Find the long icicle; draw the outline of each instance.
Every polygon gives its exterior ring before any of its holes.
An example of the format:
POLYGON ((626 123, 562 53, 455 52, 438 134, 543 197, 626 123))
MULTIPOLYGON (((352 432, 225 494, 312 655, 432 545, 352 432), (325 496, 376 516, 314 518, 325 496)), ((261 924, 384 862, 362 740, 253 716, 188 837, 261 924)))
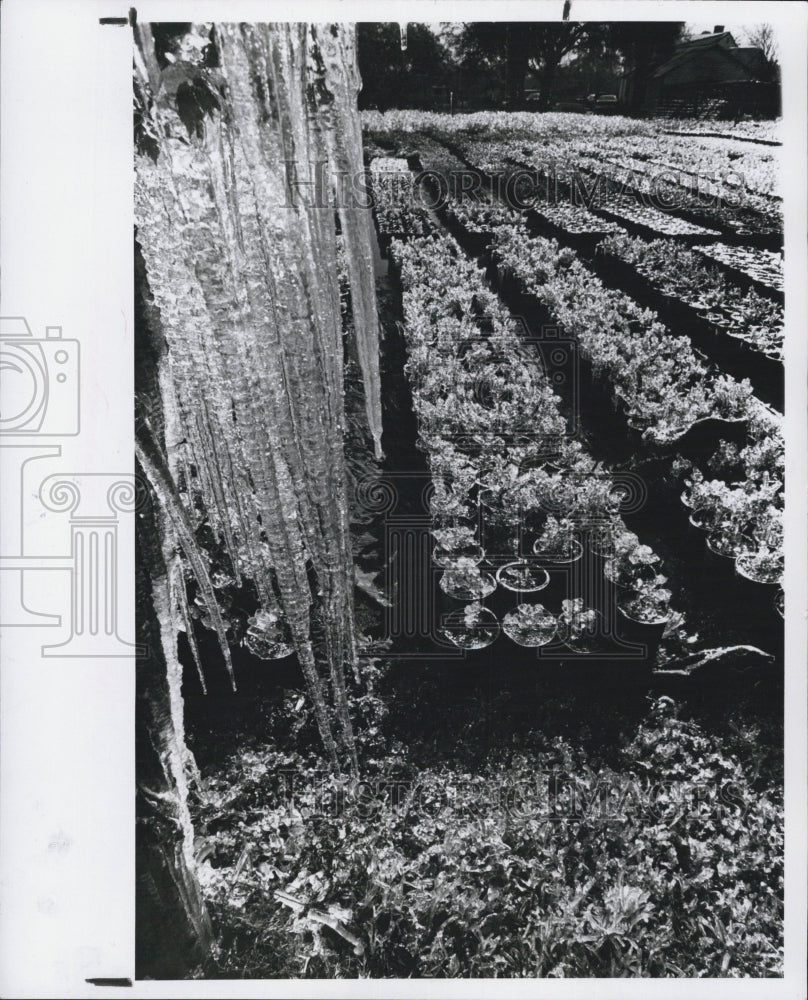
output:
POLYGON ((234 692, 236 687, 232 661, 224 623, 208 573, 186 514, 178 497, 168 471, 156 445, 145 427, 141 427, 135 442, 136 457, 159 501, 162 510, 170 517, 179 542, 197 581, 214 625, 234 692))

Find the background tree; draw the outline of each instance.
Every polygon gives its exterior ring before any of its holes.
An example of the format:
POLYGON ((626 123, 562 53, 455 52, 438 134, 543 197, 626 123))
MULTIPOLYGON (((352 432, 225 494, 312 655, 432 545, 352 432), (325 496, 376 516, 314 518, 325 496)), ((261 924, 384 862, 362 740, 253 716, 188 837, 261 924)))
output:
POLYGON ((745 30, 746 45, 756 47, 760 49, 766 61, 767 77, 767 82, 774 82, 778 79, 779 71, 779 51, 777 37, 771 24, 761 23, 745 30))
POLYGON ((529 67, 538 74, 540 85, 540 106, 544 109, 550 107, 553 99, 557 73, 563 59, 577 49, 585 47, 592 53, 597 51, 602 43, 600 25, 577 23, 560 22, 533 25, 530 34, 530 54, 529 67))
POLYGON ((356 26, 359 71, 362 83, 359 99, 359 109, 369 109, 431 107, 434 102, 434 89, 446 84, 452 69, 449 53, 435 34, 424 24, 407 24, 407 48, 402 51, 399 25, 395 23, 365 22, 356 26))
POLYGON ((511 110, 524 106, 525 80, 528 70, 535 72, 540 79, 540 101, 543 108, 549 107, 554 97, 557 72, 564 59, 574 52, 596 53, 602 46, 603 30, 601 25, 560 22, 478 22, 465 25, 459 39, 458 48, 464 63, 470 69, 476 65, 486 71, 503 86, 507 95, 507 105, 511 110))
POLYGON ((605 44, 621 56, 625 72, 631 72, 635 80, 631 91, 630 108, 637 108, 642 105, 647 85, 653 70, 673 55, 677 45, 684 38, 684 22, 649 22, 611 22, 605 25, 605 44))

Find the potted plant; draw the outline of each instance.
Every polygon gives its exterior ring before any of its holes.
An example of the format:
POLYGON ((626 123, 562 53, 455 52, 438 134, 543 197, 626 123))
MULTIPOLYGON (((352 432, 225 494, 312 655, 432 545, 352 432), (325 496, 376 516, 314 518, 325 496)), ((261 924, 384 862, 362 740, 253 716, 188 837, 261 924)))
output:
POLYGON ((653 580, 638 579, 633 587, 618 596, 618 611, 621 621, 626 627, 627 637, 633 641, 646 644, 651 650, 657 646, 663 635, 670 616, 670 604, 671 592, 663 586, 667 581, 663 575, 656 575, 653 580))
POLYGON ((509 638, 518 645, 530 648, 536 648, 547 645, 556 634, 558 625, 556 617, 552 614, 541 604, 521 604, 503 617, 502 624, 502 629, 509 638))
POLYGON ((583 548, 580 542, 574 535, 574 525, 570 519, 548 515, 543 527, 533 545, 533 555, 550 572, 550 580, 543 595, 543 602, 549 607, 558 609, 565 598, 576 596, 577 589, 576 582, 580 583, 577 564, 582 560, 583 548))
POLYGON ((572 521, 567 517, 559 518, 551 515, 546 518, 543 528, 533 547, 534 554, 539 557, 541 561, 554 565, 570 564, 580 559, 583 551, 581 544, 574 536, 574 526, 572 521))
POLYGON ((585 607, 583 600, 578 597, 562 601, 562 612, 558 620, 558 634, 568 649, 577 654, 600 652, 604 647, 604 632, 602 615, 594 609, 585 607))
POLYGON ((473 559, 465 559, 460 557, 451 569, 447 569, 442 575, 439 582, 439 586, 448 599, 448 608, 453 609, 474 601, 481 601, 495 590, 496 584, 493 576, 480 570, 473 559))
POLYGON ((594 523, 589 526, 586 538, 590 566, 595 570, 604 571, 608 561, 614 557, 616 550, 616 542, 618 537, 627 530, 618 517, 609 521, 594 523))
POLYGON ((748 581, 763 587, 777 587, 781 586, 784 562, 782 549, 778 546, 772 547, 769 543, 765 542, 756 548, 748 548, 740 553, 737 557, 735 563, 736 570, 741 577, 748 581))
POLYGON ((648 546, 641 543, 637 535, 625 528, 616 532, 613 539, 614 553, 604 564, 604 576, 621 590, 631 590, 638 581, 655 579, 660 557, 648 546))
POLYGON ((439 631, 455 645, 462 649, 471 650, 478 650, 486 647, 495 641, 499 634, 500 627, 495 615, 480 603, 474 602, 452 612, 444 618, 439 631))
POLYGON ((466 524, 457 523, 453 525, 434 529, 432 533, 436 540, 437 544, 433 551, 433 560, 440 566, 446 569, 454 567, 460 559, 469 560, 477 564, 481 562, 485 554, 483 549, 477 542, 475 529, 471 526, 466 524))

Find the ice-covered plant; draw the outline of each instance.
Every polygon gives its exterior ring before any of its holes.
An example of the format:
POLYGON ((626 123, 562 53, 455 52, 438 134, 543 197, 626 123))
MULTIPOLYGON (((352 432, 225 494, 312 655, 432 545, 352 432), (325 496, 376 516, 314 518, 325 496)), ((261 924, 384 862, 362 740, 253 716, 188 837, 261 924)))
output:
POLYGON ((574 526, 572 521, 566 517, 558 518, 550 514, 547 519, 534 547, 535 554, 551 557, 558 557, 567 558, 572 554, 574 547, 574 526))
POLYGON ((558 622, 555 616, 545 609, 543 605, 520 604, 503 618, 502 625, 504 631, 512 640, 522 645, 531 645, 535 646, 545 644, 553 637, 557 630, 558 622))
POLYGON ((712 385, 713 408, 717 415, 723 418, 730 419, 748 417, 753 394, 752 386, 748 379, 738 381, 726 375, 721 374, 712 385))
POLYGON ((490 593, 494 585, 492 579, 481 571, 473 559, 460 557, 441 577, 440 586, 447 594, 468 595, 480 599, 490 593))
POLYGON ((667 582, 667 578, 661 575, 657 575, 652 579, 637 579, 630 590, 621 601, 621 606, 630 616, 643 621, 659 621, 668 617, 670 606, 671 592, 662 585, 667 582))
POLYGON ((441 548, 450 551, 456 551, 477 545, 476 533, 473 527, 462 525, 433 529, 433 535, 441 548))
POLYGON ((559 624, 563 625, 566 636, 571 639, 579 639, 594 632, 597 626, 598 614, 594 609, 587 608, 581 598, 564 599, 562 603, 562 612, 559 618, 559 624))

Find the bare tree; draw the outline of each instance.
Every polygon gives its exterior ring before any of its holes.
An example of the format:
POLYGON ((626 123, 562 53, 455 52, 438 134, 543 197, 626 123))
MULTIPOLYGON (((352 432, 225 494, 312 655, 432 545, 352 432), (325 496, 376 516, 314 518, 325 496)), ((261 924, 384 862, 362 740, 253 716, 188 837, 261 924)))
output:
POLYGON ((771 24, 761 23, 745 30, 747 45, 760 48, 768 64, 777 64, 779 54, 777 36, 771 24))

